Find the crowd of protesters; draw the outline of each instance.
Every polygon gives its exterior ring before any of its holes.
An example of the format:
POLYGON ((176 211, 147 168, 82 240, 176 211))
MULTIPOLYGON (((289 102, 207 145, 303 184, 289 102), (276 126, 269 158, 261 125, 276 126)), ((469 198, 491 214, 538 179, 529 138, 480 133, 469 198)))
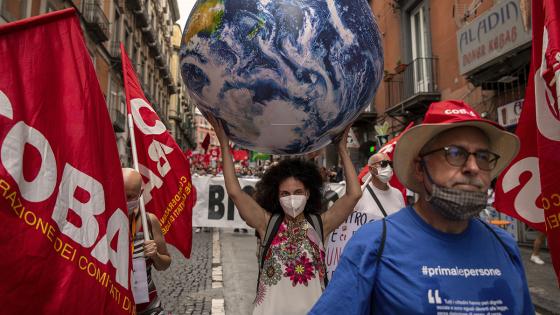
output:
MULTIPOLYGON (((241 163, 235 163, 235 173, 237 177, 252 177, 261 178, 270 167, 276 165, 278 161, 265 160, 259 165, 244 165, 241 163)), ((224 174, 221 165, 221 161, 218 161, 215 166, 209 165, 207 166, 202 163, 195 162, 191 164, 191 174, 201 176, 209 175, 212 176, 220 176, 224 174)), ((337 183, 344 180, 343 176, 342 167, 333 165, 329 168, 322 166, 320 169, 320 173, 324 183, 337 183)))
POLYGON ((417 314, 436 313, 457 301, 485 302, 498 301, 501 308, 511 310, 513 314, 534 314, 519 251, 513 238, 504 231, 480 219, 480 212, 488 206, 491 183, 515 156, 519 148, 519 141, 514 135, 483 119, 467 103, 451 100, 433 103, 429 108, 423 123, 404 132, 396 144, 393 159, 381 153, 372 156, 368 162, 370 177, 361 187, 343 140, 336 143, 342 163, 331 167, 318 167, 313 161, 293 157, 251 163, 234 161, 229 151, 229 140, 220 121, 212 116, 208 117, 218 137, 223 155, 208 164, 192 163, 193 176, 224 176, 227 193, 235 204, 243 220, 256 230, 260 246, 257 292, 253 314, 328 314, 359 314, 380 313, 417 314), (326 277, 325 259, 325 237, 339 227, 355 211, 367 212, 375 208, 384 213, 363 226, 349 239, 331 280, 326 277), (322 207, 322 183, 344 181, 347 192, 326 209, 322 207), (409 190, 415 193, 414 201, 406 206, 400 192, 387 184, 393 174, 393 165, 399 181, 409 190), (254 196, 243 191, 238 180, 241 176, 259 178, 254 196), (365 188, 370 193, 362 201, 365 188), (287 298, 291 303, 282 303, 287 298))

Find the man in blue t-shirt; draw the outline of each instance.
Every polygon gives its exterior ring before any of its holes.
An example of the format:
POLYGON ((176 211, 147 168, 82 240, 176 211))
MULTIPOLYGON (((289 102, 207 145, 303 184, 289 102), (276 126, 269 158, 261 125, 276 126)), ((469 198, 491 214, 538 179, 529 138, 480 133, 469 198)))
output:
POLYGON ((519 139, 514 135, 505 131, 495 123, 482 118, 465 102, 449 100, 431 104, 423 123, 405 132, 396 144, 394 159, 395 173, 404 186, 420 195, 419 201, 382 220, 364 225, 347 244, 333 278, 309 314, 535 314, 529 294, 524 270, 516 243, 509 234, 502 230, 488 225, 477 219, 478 213, 486 206, 487 190, 491 182, 511 161, 519 150, 519 139))

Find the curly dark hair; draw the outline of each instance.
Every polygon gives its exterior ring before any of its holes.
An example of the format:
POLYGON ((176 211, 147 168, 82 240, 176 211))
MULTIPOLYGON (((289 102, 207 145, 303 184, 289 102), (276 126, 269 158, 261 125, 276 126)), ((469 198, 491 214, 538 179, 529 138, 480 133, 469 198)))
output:
POLYGON ((279 194, 278 192, 280 184, 286 179, 292 177, 302 182, 304 186, 309 192, 309 197, 304 210, 305 213, 320 213, 322 208, 322 193, 323 181, 319 169, 315 163, 297 158, 283 159, 276 165, 269 168, 263 175, 261 179, 256 185, 256 193, 255 198, 258 204, 271 213, 282 213, 283 211, 279 201, 279 194))

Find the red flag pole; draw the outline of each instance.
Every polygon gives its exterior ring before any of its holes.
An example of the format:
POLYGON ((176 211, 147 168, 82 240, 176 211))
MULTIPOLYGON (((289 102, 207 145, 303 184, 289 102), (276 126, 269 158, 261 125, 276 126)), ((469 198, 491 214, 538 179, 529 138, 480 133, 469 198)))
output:
MULTIPOLYGON (((131 146, 133 161, 133 166, 136 171, 140 173, 139 168, 134 129, 134 124, 128 100, 130 99, 129 94, 128 80, 126 75, 124 73, 123 76, 126 96, 127 100, 127 114, 128 124, 130 136, 131 146)), ((147 217, 145 209, 144 200, 142 195, 140 195, 139 200, 139 205, 141 216, 142 225, 145 229, 149 226, 147 222, 147 217)), ((126 52, 122 43, 120 45, 121 52, 121 56, 122 64, 125 65, 125 58, 128 59, 126 52)), ((146 241, 150 240, 149 233, 143 233, 145 242, 146 241)), ((124 72, 125 67, 122 67, 124 72)))

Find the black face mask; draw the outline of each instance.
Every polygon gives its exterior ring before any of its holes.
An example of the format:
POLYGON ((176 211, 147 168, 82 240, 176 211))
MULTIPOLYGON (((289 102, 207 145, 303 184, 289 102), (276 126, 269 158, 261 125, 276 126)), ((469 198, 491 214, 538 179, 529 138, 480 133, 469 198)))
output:
POLYGON ((452 221, 463 221, 475 217, 486 207, 487 203, 488 197, 486 192, 476 192, 450 188, 440 186, 434 183, 425 165, 424 161, 421 161, 422 166, 428 177, 432 185, 431 193, 428 192, 429 195, 426 199, 434 209, 440 213, 445 218, 452 221))

